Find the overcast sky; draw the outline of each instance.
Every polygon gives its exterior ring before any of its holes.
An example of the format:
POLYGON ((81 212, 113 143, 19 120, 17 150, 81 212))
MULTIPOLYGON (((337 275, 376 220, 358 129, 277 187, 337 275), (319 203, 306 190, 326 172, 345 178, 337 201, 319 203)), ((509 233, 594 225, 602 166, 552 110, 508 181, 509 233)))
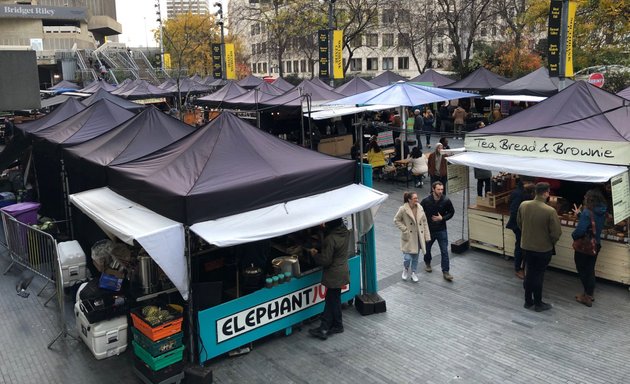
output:
MULTIPOLYGON (((157 47, 158 43, 154 40, 152 31, 158 28, 157 18, 155 10, 155 6, 156 0, 116 0, 117 21, 122 24, 123 33, 119 37, 119 42, 124 43, 131 47, 157 47)), ((166 0, 161 0, 162 17, 166 19, 166 0)), ((227 11, 227 1, 223 0, 223 5, 224 11, 227 11)))

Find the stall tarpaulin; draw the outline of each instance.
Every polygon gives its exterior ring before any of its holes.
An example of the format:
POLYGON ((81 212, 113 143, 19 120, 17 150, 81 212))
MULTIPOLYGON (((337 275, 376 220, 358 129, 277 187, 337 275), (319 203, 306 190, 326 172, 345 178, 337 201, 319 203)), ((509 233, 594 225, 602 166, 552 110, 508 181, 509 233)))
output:
POLYGON ((17 125, 17 129, 18 129, 25 133, 30 133, 45 129, 55 125, 65 120, 83 110, 87 107, 75 98, 69 98, 54 110, 45 116, 37 120, 23 123, 17 125))
POLYGON ((463 165, 485 169, 500 172, 500 171, 535 177, 544 176, 547 178, 580 182, 598 183, 602 182, 606 182, 612 178, 627 171, 626 167, 620 166, 573 161, 544 158, 524 157, 496 154, 472 152, 467 152, 447 157, 447 159, 450 163, 463 165))
POLYGON ((388 195, 357 183, 335 190, 266 207, 247 212, 194 224, 190 229, 209 243, 221 247, 231 246, 275 237, 314 226, 333 219, 364 211, 377 206, 387 199, 388 195))
POLYGON ((185 247, 184 225, 155 213, 145 207, 123 197, 105 187, 70 195, 70 201, 85 214, 93 220, 108 236, 114 236, 132 246, 134 240, 140 244, 170 279, 181 294, 184 299, 188 300, 189 286, 187 271, 187 264, 184 253, 185 247))

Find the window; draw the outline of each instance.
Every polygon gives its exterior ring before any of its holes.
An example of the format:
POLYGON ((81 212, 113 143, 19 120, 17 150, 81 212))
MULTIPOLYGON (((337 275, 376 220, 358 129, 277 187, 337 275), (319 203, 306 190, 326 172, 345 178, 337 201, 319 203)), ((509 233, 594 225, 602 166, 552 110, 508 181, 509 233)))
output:
POLYGON ((366 34, 366 46, 371 47, 378 47, 378 34, 366 34))
POLYGON ((251 51, 252 55, 255 55, 257 53, 256 50, 256 44, 252 44, 251 47, 251 51))
POLYGON ((366 61, 366 69, 369 71, 374 71, 378 70, 378 58, 367 58, 366 61))
POLYGON ((394 68, 394 61, 393 57, 386 57, 382 58, 382 69, 385 70, 393 70, 394 68))
POLYGON ((408 70, 409 68, 409 57, 399 57, 398 60, 398 69, 401 70, 408 70))
POLYGON ((252 71, 253 73, 257 73, 256 67, 256 63, 253 63, 252 66, 252 71))
POLYGON ((309 60, 308 65, 308 71, 311 73, 315 72, 314 71, 314 65, 315 61, 313 60, 309 60))
POLYGON ((293 63, 294 72, 299 72, 299 62, 298 60, 294 60, 293 63))
POLYGON ((491 34, 492 36, 496 36, 497 34, 497 30, 496 26, 493 26, 491 30, 491 34))
POLYGON ((449 44, 449 53, 454 53, 455 51, 454 46, 453 44, 449 44))
POLYGON ((363 46, 362 45, 362 36, 360 35, 356 35, 352 38, 351 42, 351 46, 355 48, 363 46))
POLYGON ((409 34, 407 33, 399 33, 398 36, 398 46, 401 47, 410 47, 410 41, 409 34))
POLYGON ((482 37, 486 37, 487 35, 487 28, 485 27, 481 27, 480 30, 480 34, 482 37))
POLYGON ((261 63, 257 63, 258 73, 262 73, 262 67, 261 63))
POLYGON ((285 63, 286 65, 285 70, 286 68, 286 73, 291 73, 292 71, 292 62, 290 61, 286 61, 285 63))
POLYGON ((445 43, 442 42, 438 43, 438 53, 444 53, 444 44, 445 43))
POLYGON ((264 62, 262 66, 263 66, 263 73, 267 73, 267 62, 264 62))
POLYGON ((392 33, 384 33, 382 36, 382 46, 385 47, 390 47, 394 46, 394 34, 392 33))
POLYGON ((408 10, 399 10, 398 13, 398 21, 404 23, 408 23, 410 20, 410 15, 408 10))
POLYGON ((395 10, 393 9, 384 9, 382 12, 382 23, 385 24, 393 24, 395 21, 395 10))
POLYGON ((301 60, 300 61, 300 72, 307 72, 306 67, 306 61, 307 60, 303 59, 301 60))
POLYGON ((350 67, 349 67, 351 71, 361 71, 362 69, 362 59, 360 58, 352 58, 354 59, 350 59, 350 67))
POLYGON ((263 42, 262 44, 261 42, 261 52, 259 53, 265 54, 267 51, 267 42, 263 42))
POLYGON ((252 24, 251 27, 251 34, 253 37, 256 33, 256 29, 255 26, 256 28, 255 24, 252 24))

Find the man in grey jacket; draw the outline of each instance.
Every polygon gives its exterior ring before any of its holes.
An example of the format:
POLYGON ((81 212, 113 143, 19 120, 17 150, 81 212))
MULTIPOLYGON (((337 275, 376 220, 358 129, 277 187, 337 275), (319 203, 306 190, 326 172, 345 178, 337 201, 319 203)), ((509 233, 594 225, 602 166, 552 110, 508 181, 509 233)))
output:
POLYGON ((521 202, 517 215, 517 224, 521 231, 521 247, 527 259, 524 285, 525 293, 525 308, 529 309, 533 307, 538 312, 551 309, 551 305, 542 301, 542 293, 544 274, 554 252, 554 248, 561 235, 561 226, 556 210, 545 203, 550 195, 550 187, 548 183, 541 182, 536 184, 535 188, 536 196, 534 200, 521 202))

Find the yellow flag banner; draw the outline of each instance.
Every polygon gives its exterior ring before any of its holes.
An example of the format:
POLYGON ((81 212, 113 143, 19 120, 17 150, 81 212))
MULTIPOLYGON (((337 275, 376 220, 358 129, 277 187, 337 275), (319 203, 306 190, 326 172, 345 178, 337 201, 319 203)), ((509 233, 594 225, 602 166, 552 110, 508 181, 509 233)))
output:
POLYGON ((343 30, 334 30, 333 33, 333 79, 344 79, 343 68, 343 30))
POLYGON ((236 66, 235 59, 234 44, 230 43, 225 43, 225 58, 226 74, 226 78, 228 79, 237 80, 236 73, 236 66))
POLYGON ((164 67, 164 68, 169 69, 171 69, 171 57, 169 53, 164 53, 163 57, 164 63, 163 61, 164 67))
POLYGON ((574 1, 569 1, 568 7, 567 22, 566 50, 565 67, 565 77, 574 77, 573 64, 573 36, 577 3, 574 1))

